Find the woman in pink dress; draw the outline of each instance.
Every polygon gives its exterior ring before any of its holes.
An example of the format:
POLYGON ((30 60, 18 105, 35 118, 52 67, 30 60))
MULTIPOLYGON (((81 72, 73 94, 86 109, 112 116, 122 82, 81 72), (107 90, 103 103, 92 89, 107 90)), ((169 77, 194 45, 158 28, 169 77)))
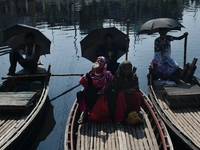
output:
POLYGON ((107 71, 107 63, 105 57, 101 56, 99 56, 96 60, 95 64, 97 64, 97 66, 93 66, 91 70, 86 73, 85 75, 80 78, 79 82, 84 88, 84 90, 77 93, 78 102, 80 106, 80 110, 82 113, 78 122, 79 123, 83 123, 87 118, 88 113, 89 113, 95 104, 100 95, 105 94, 106 91, 111 84, 113 77, 113 76, 110 71, 107 71))

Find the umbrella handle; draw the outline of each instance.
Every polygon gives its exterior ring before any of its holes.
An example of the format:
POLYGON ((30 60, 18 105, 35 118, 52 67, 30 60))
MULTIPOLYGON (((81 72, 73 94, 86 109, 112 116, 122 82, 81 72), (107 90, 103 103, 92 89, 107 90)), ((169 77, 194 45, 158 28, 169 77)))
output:
POLYGON ((187 46, 187 36, 189 35, 186 35, 184 41, 184 60, 183 67, 184 69, 186 64, 186 60, 187 46))
MULTIPOLYGON (((127 20, 127 38, 129 36, 129 32, 130 20, 127 20)), ((126 60, 128 60, 128 50, 129 46, 127 45, 130 43, 127 43, 126 46, 126 60)))

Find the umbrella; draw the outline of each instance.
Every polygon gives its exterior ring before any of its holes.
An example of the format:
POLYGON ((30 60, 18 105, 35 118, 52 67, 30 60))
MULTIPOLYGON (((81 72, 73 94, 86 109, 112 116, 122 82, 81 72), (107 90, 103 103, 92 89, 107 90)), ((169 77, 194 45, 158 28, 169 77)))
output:
MULTIPOLYGON (((127 35, 122 32, 115 27, 110 27, 108 28, 98 28, 91 31, 86 37, 81 40, 80 45, 81 43, 81 47, 82 57, 83 57, 93 62, 95 62, 96 58, 95 52, 103 43, 104 45, 104 39, 106 34, 109 33, 113 35, 113 42, 118 44, 126 48, 126 41, 127 35)), ((117 57, 118 59, 127 52, 119 50, 118 50, 117 54, 119 55, 117 57)))
POLYGON ((156 18, 158 19, 153 19, 146 22, 141 26, 137 33, 138 34, 148 34, 148 35, 158 32, 160 28, 167 29, 168 31, 173 30, 181 30, 182 27, 185 27, 176 20, 169 18, 156 18))
POLYGON ((35 38, 34 42, 39 45, 40 45, 41 49, 41 51, 40 55, 50 54, 50 48, 51 42, 38 28, 22 24, 18 24, 11 27, 4 30, 3 29, 4 40, 4 44, 7 45, 13 49, 20 45, 21 44, 25 42, 25 36, 28 32, 32 32, 34 34, 35 38))

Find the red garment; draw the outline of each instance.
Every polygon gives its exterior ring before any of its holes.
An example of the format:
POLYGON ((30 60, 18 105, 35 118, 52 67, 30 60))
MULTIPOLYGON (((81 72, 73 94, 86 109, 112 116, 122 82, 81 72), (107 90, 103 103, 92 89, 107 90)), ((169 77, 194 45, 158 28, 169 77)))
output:
MULTIPOLYGON (((124 112, 126 111, 127 107, 127 106, 124 94, 123 92, 119 92, 118 95, 118 97, 116 102, 116 106, 115 121, 125 121, 125 117, 124 112)), ((129 103, 132 109, 132 111, 136 111, 139 112, 141 110, 140 107, 141 96, 139 92, 135 92, 131 95, 130 96, 129 103)))
POLYGON ((101 95, 103 96, 100 96, 92 109, 89 114, 88 119, 91 120, 97 121, 100 122, 108 121, 109 119, 109 112, 107 100, 106 95, 101 95))

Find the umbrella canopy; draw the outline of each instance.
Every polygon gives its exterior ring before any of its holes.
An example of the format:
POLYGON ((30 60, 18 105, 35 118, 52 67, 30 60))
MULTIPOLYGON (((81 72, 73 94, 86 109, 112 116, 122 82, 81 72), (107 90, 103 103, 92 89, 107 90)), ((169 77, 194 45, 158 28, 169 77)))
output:
POLYGON ((158 32, 160 28, 167 29, 168 31, 173 30, 181 30, 182 27, 185 27, 176 20, 169 18, 156 18, 158 19, 153 19, 146 22, 141 26, 137 33, 138 34, 148 34, 148 35, 158 32))
MULTIPOLYGON (((106 34, 109 33, 113 35, 113 42, 118 44, 122 46, 122 47, 126 47, 126 41, 127 35, 122 32, 116 28, 114 27, 112 27, 108 28, 100 28, 92 30, 86 37, 81 40, 80 45, 81 43, 81 47, 82 57, 83 57, 95 63, 96 57, 95 53, 98 48, 103 44, 104 44, 104 39, 106 34)), ((126 52, 119 50, 118 49, 117 55, 118 53, 117 59, 121 58, 120 57, 126 53, 126 52)))
POLYGON ((38 28, 26 25, 20 24, 18 24, 11 27, 4 30, 3 29, 4 40, 4 44, 7 45, 13 49, 20 45, 21 44, 25 42, 25 36, 28 32, 32 32, 34 34, 35 38, 34 42, 39 45, 40 45, 41 49, 41 51, 40 55, 50 54, 50 48, 51 42, 38 28))

